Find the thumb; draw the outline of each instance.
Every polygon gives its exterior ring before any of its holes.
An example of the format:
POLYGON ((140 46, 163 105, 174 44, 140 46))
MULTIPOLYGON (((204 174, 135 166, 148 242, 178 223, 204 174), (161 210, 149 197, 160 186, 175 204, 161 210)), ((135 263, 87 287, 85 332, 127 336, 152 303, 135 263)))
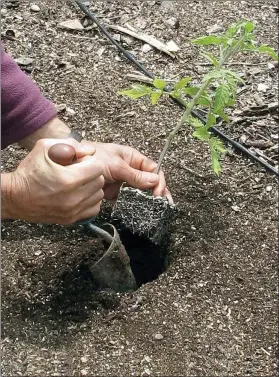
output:
POLYGON ((122 180, 126 182, 131 186, 140 189, 147 189, 152 188, 157 185, 159 181, 159 177, 157 174, 143 171, 132 168, 127 164, 127 166, 123 169, 122 174, 122 180))

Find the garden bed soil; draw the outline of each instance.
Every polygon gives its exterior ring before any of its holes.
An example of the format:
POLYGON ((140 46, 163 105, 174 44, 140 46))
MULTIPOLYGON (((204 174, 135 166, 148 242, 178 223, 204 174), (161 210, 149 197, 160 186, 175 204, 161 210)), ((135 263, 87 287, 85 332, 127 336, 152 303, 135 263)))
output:
MULTIPOLYGON (((223 174, 218 178, 211 173, 207 147, 193 139, 186 128, 179 133, 164 164, 167 183, 178 209, 164 265, 155 276, 149 276, 136 292, 123 294, 97 289, 86 266, 89 258, 98 257, 100 243, 81 228, 31 224, 19 221, 2 221, 2 373, 7 376, 83 376, 87 375, 110 376, 264 376, 277 374, 278 336, 277 275, 278 270, 277 239, 277 179, 230 147, 223 161, 223 174)), ((157 160, 167 134, 179 118, 181 110, 166 99, 157 107, 151 107, 145 100, 136 102, 120 96, 116 93, 130 84, 125 75, 135 70, 98 31, 67 32, 57 27, 59 22, 74 18, 83 19, 83 15, 69 3, 43 0, 37 2, 40 12, 31 11, 29 2, 19 2, 19 6, 2 11, 2 38, 8 53, 15 57, 29 56, 33 58, 33 65, 24 68, 53 102, 68 106, 59 115, 73 128, 84 131, 90 140, 128 144, 157 160), (16 40, 7 37, 6 29, 14 30, 16 40)), ((190 40, 205 33, 212 26, 226 26, 244 17, 255 22, 258 39, 277 48, 277 1, 252 1, 146 1, 92 1, 90 7, 105 24, 129 22, 165 41, 172 39, 181 47, 176 60, 154 50, 142 53, 142 42, 121 36, 123 42, 149 70, 164 78, 175 79, 179 76, 192 75, 197 82, 208 68, 190 40), (178 20, 173 27, 170 18, 178 20)), ((237 140, 246 133, 253 140, 268 138, 273 144, 263 153, 278 164, 276 140, 278 114, 239 116, 239 112, 255 105, 277 102, 277 72, 269 57, 251 55, 238 58, 245 63, 230 67, 244 73, 249 90, 239 95, 237 110, 232 114, 235 124, 223 131, 237 140), (258 91, 259 83, 268 85, 266 91, 258 91)), ((27 152, 14 144, 2 152, 2 171, 12 171, 27 152)))

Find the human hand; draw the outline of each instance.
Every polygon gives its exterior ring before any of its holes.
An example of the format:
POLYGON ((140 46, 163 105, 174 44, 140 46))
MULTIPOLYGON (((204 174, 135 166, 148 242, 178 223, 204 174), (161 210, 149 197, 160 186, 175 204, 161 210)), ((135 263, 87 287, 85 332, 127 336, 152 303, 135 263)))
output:
POLYGON ((3 218, 20 219, 37 223, 43 223, 70 224, 82 219, 91 217, 97 215, 100 210, 100 205, 104 195, 103 189, 104 183, 104 165, 94 156, 95 152, 95 148, 92 144, 90 149, 86 149, 79 143, 73 139, 43 139, 38 141, 33 149, 20 164, 14 173, 3 174, 4 184, 2 188, 2 198, 7 215, 3 218), (59 143, 68 144, 75 148, 76 152, 77 163, 69 166, 62 166, 52 161, 48 155, 48 151, 51 146, 59 143))
POLYGON ((103 189, 106 199, 112 199, 116 198, 122 183, 127 182, 130 186, 141 189, 152 189, 154 196, 166 196, 168 199, 170 204, 173 204, 173 200, 170 193, 167 188, 164 175, 161 170, 158 175, 154 173, 157 163, 145 156, 132 147, 109 143, 95 143, 84 140, 82 143, 85 147, 89 148, 96 147, 95 158, 104 164, 104 172, 105 184, 103 189))

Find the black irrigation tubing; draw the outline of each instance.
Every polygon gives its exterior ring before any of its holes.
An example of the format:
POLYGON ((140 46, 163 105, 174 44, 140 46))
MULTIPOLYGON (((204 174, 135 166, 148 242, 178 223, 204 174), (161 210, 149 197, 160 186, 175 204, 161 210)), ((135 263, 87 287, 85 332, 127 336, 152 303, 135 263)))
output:
MULTIPOLYGON (((130 61, 142 72, 151 79, 155 79, 155 75, 146 70, 146 68, 134 58, 134 56, 124 49, 122 45, 115 40, 112 36, 106 29, 98 20, 88 9, 81 1, 75 0, 75 2, 79 7, 99 28, 112 44, 116 46, 118 50, 122 52, 125 57, 130 61)), ((257 162, 267 170, 275 175, 279 178, 279 172, 272 166, 266 162, 255 155, 246 148, 241 144, 227 136, 221 131, 215 127, 210 128, 214 134, 217 135, 228 143, 236 149, 240 151, 245 155, 251 159, 257 162)), ((192 115, 196 117, 200 120, 205 124, 206 122, 205 118, 196 111, 192 111, 192 115)), ((172 98, 173 101, 181 107, 185 109, 185 104, 177 98, 172 98)))

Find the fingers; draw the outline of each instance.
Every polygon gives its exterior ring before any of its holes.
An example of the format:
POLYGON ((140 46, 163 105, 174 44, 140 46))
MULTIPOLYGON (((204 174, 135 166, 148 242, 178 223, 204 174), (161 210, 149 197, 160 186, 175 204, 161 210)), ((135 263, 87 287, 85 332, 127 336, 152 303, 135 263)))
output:
POLYGON ((72 223, 85 219, 98 215, 104 195, 104 194, 103 190, 100 190, 86 200, 82 201, 79 207, 78 206, 79 210, 78 211, 73 218, 72 218, 70 223, 72 223))
POLYGON ((77 163, 70 166, 67 166, 64 172, 65 176, 71 175, 73 180, 78 185, 84 185, 98 178, 102 181, 102 187, 104 184, 104 164, 99 161, 94 157, 89 156, 85 156, 77 163))

